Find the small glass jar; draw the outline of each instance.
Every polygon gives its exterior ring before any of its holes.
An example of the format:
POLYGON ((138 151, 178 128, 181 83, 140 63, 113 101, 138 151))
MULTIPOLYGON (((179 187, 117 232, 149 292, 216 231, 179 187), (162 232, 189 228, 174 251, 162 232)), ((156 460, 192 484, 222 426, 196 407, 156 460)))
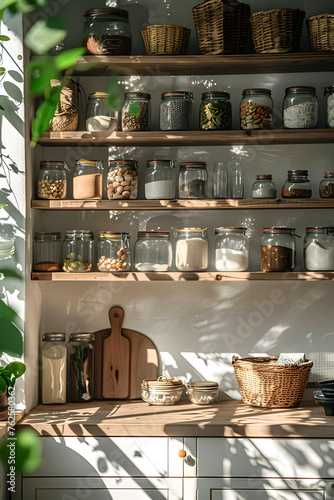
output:
POLYGON ((70 388, 70 401, 75 403, 92 401, 94 398, 94 342, 95 338, 94 334, 86 333, 72 333, 69 340, 68 347, 69 368, 70 388))
POLYGON ((248 269, 249 261, 249 241, 245 234, 247 228, 241 227, 221 227, 214 230, 216 235, 215 250, 215 267, 217 271, 228 271, 226 272, 235 271, 245 271, 248 269))
POLYGON ((63 244, 63 271, 70 272, 85 272, 92 271, 94 259, 94 235, 92 231, 86 230, 69 230, 65 232, 65 236, 63 244))
POLYGON ((242 97, 240 104, 240 125, 241 129, 267 129, 272 127, 272 116, 273 102, 271 96, 271 90, 260 88, 248 89, 243 90, 242 97))
POLYGON ((307 271, 334 271, 334 242, 332 236, 332 234, 327 227, 306 227, 306 234, 304 240, 304 266, 307 271))
POLYGON ((122 109, 122 131, 146 131, 150 130, 150 116, 151 112, 150 107, 150 101, 151 97, 150 94, 141 92, 129 92, 124 94, 124 101, 122 109))
POLYGON ((211 91, 202 93, 202 99, 199 110, 199 126, 200 130, 231 130, 232 124, 232 113, 230 100, 230 94, 226 92, 214 91, 211 91))
POLYGON ((334 128, 334 86, 329 86, 331 87, 325 87, 324 95, 327 96, 327 127, 330 128, 334 128))
POLYGON ((320 181, 319 188, 319 194, 321 198, 334 198, 334 172, 325 172, 324 174, 324 178, 320 181))
POLYGON ((62 255, 61 233, 57 232, 51 233, 37 232, 34 236, 34 263, 33 267, 35 272, 54 272, 61 271, 62 267, 62 255))
POLYGON ((253 183, 252 188, 251 197, 254 199, 267 199, 276 198, 276 188, 274 183, 272 180, 272 174, 258 174, 256 177, 256 181, 253 183))
POLYGON ((283 100, 283 123, 285 128, 292 129, 301 129, 316 128, 318 121, 318 99, 317 99, 314 87, 301 86, 303 87, 288 87, 285 91, 285 96, 283 100))
POLYGON ((281 194, 283 198, 310 198, 312 195, 311 185, 308 176, 308 170, 288 170, 288 177, 282 188, 281 194))
POLYGON ((143 380, 141 387, 141 396, 144 401, 152 405, 171 405, 177 403, 181 399, 183 391, 183 384, 181 380, 177 379, 169 379, 164 376, 160 376, 157 380, 151 379, 143 380))
POLYGON ((66 162, 62 161, 40 161, 40 167, 37 190, 38 198, 43 199, 66 199, 67 195, 67 176, 68 166, 66 162))
POLYGON ((160 115, 160 130, 190 130, 191 126, 193 94, 191 92, 179 91, 174 91, 170 92, 165 92, 161 94, 160 115))
POLYGON ((296 248, 294 235, 295 229, 291 228, 277 227, 272 227, 263 229, 263 235, 261 241, 261 265, 262 271, 269 272, 281 272, 292 271, 295 266, 295 248, 296 248))
POLYGON ((182 272, 190 271, 197 272, 205 271, 208 266, 208 247, 207 228, 192 228, 187 228, 175 229, 176 247, 176 268, 182 272))
POLYGON ((95 93, 91 93, 88 98, 88 103, 86 115, 86 130, 89 131, 100 132, 107 131, 111 132, 117 130, 118 120, 118 111, 110 108, 107 101, 109 94, 101 92, 97 92, 95 93))
POLYGON ((109 200, 114 199, 137 199, 138 191, 138 162, 134 160, 121 159, 109 160, 109 169, 107 175, 107 197, 109 200))
POLYGON ((147 162, 146 178, 145 185, 145 199, 157 199, 166 200, 175 198, 176 181, 175 164, 174 160, 152 160, 147 162))
POLYGON ((102 272, 122 272, 129 271, 131 266, 130 253, 130 237, 129 233, 115 233, 107 231, 99 232, 99 239, 97 248, 98 256, 97 269, 102 272))
POLYGON ((123 9, 111 7, 103 7, 90 9, 85 12, 85 21, 83 37, 83 46, 87 48, 87 53, 95 55, 130 55, 132 42, 131 32, 131 28, 128 20, 129 16, 127 11, 123 9))
POLYGON ((178 180, 179 184, 178 191, 179 189, 179 199, 205 199, 207 190, 207 179, 206 162, 184 162, 180 163, 179 178, 178 180))
POLYGON ((93 199, 102 200, 102 180, 103 162, 94 160, 77 160, 73 180, 73 199, 93 199))
POLYGON ((162 272, 170 270, 172 263, 172 245, 170 239, 170 232, 146 232, 142 231, 138 233, 138 238, 135 244, 135 268, 137 271, 148 272, 162 272))
POLYGON ((214 403, 218 396, 218 382, 202 381, 195 381, 193 382, 189 382, 185 384, 187 398, 194 404, 201 405, 206 405, 214 403))
POLYGON ((65 337, 65 333, 45 333, 42 338, 42 377, 42 404, 62 404, 66 403, 67 360, 67 351, 65 337))

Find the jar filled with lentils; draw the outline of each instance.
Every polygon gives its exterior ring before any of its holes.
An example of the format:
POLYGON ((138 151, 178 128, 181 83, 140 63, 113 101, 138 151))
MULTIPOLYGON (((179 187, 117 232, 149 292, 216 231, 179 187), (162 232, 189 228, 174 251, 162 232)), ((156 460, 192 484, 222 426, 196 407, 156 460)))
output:
POLYGON ((150 130, 150 101, 151 97, 150 94, 141 92, 128 92, 124 94, 124 101, 122 109, 122 131, 146 131, 150 130))
POLYGON ((240 104, 240 125, 241 129, 267 129, 272 127, 272 116, 273 102, 271 96, 271 92, 269 89, 259 88, 254 89, 247 89, 243 90, 242 97, 240 104))
POLYGON ((192 108, 193 95, 191 92, 181 91, 172 91, 170 92, 165 92, 161 94, 160 115, 160 130, 190 130, 191 126, 192 108))
POLYGON ((38 193, 38 198, 43 199, 65 199, 67 196, 67 175, 68 167, 66 162, 62 161, 40 161, 40 169, 38 179, 38 185, 37 189, 38 193))
POLYGON ((137 161, 124 159, 109 160, 109 169, 107 175, 107 197, 109 200, 114 199, 136 199, 138 190, 138 172, 137 161))
POLYGON ((129 271, 131 266, 130 261, 130 237, 129 233, 115 233, 108 231, 99 232, 99 238, 97 250, 98 252, 98 256, 97 269, 102 272, 120 272, 129 271))
POLYGON ((230 99, 230 94, 226 92, 216 91, 202 92, 202 101, 199 110, 199 126, 200 130, 230 130, 232 125, 232 115, 230 99))

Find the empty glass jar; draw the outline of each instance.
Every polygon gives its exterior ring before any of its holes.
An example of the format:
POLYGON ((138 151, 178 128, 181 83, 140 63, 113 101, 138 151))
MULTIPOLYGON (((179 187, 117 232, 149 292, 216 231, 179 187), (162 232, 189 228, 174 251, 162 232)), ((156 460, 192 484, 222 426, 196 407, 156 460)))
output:
POLYGON ((205 199, 207 190, 207 179, 206 162, 184 162, 180 163, 179 178, 179 199, 205 199))
POLYGON ((331 231, 326 227, 308 227, 306 230, 306 234, 304 240, 304 266, 307 271, 334 271, 334 242, 331 231))
POLYGON ((285 183, 282 188, 281 194, 283 198, 310 198, 312 195, 311 185, 308 176, 308 170, 288 170, 288 177, 285 183))
POLYGON ((97 247, 98 256, 97 269, 103 272, 120 272, 129 271, 131 266, 130 255, 130 237, 129 233, 115 233, 107 231, 99 232, 99 239, 97 247))
POLYGON ((199 272, 207 270, 208 265, 208 247, 207 228, 192 228, 187 228, 175 229, 176 247, 176 267, 180 272, 189 271, 199 272))
POLYGON ((94 398, 94 342, 95 338, 94 334, 86 333, 71 333, 68 345, 69 368, 70 388, 70 401, 75 403, 92 401, 94 398))
POLYGON ((222 162, 218 162, 214 165, 212 182, 213 198, 216 199, 226 199, 228 196, 228 174, 227 167, 226 163, 222 162))
POLYGON ((272 114, 273 102, 271 96, 271 92, 269 89, 257 88, 252 89, 247 89, 243 90, 242 97, 240 104, 240 125, 241 129, 267 129, 272 127, 272 114))
POLYGON ((169 271, 172 264, 172 246, 169 232, 143 232, 138 232, 138 238, 135 244, 135 269, 138 271, 149 272, 160 271, 169 271))
POLYGON ((281 272, 292 271, 295 266, 295 248, 296 248, 294 235, 295 229, 291 228, 277 227, 263 229, 263 235, 261 239, 261 265, 262 271, 269 272, 281 272))
POLYGON ((202 99, 199 111, 199 126, 200 130, 230 130, 232 125, 232 115, 230 99, 230 94, 226 92, 216 91, 210 91, 202 93, 202 99))
POLYGON ((325 172, 323 178, 320 182, 319 187, 319 194, 321 198, 334 198, 334 172, 325 172))
POLYGON ((299 87, 292 87, 286 88, 283 103, 283 123, 285 128, 292 129, 304 129, 317 127, 318 119, 318 99, 317 99, 314 87, 301 86, 299 87))
POLYGON ((93 199, 102 200, 102 180, 103 162, 92 160, 78 160, 74 171, 73 184, 73 199, 93 199))
POLYGON ((86 117, 86 131, 95 131, 99 132, 104 131, 113 131, 117 130, 118 120, 118 110, 112 110, 108 105, 107 101, 109 94, 101 92, 97 92, 89 95, 88 99, 88 103, 86 117))
POLYGON ((248 269, 249 261, 249 241, 245 234, 246 228, 240 227, 223 227, 215 229, 216 238, 215 247, 215 267, 217 271, 245 271, 248 269))
POLYGON ((123 159, 109 160, 109 169, 107 175, 107 199, 137 199, 138 189, 138 162, 134 160, 123 159))
POLYGON ((150 94, 141 92, 129 92, 124 94, 124 103, 122 109, 122 131, 146 131, 150 130, 150 100, 151 98, 150 94))
POLYGON ((46 233, 39 232, 34 234, 34 263, 33 267, 35 272, 54 272, 61 271, 62 265, 62 253, 61 234, 60 232, 46 233))
POLYGON ((146 178, 145 185, 145 199, 157 199, 166 200, 175 198, 176 176, 174 165, 176 164, 171 160, 152 160, 147 162, 146 178))
POLYGON ((84 272, 91 271, 93 267, 94 257, 94 235, 92 231, 86 230, 69 230, 65 232, 65 236, 63 244, 63 271, 70 272, 84 272))
POLYGON ((67 175, 68 167, 66 162, 62 161, 40 161, 40 169, 38 179, 38 185, 37 190, 39 199, 65 199, 67 196, 67 175))
POLYGON ((258 174, 256 177, 256 181, 253 183, 251 195, 253 199, 267 199, 276 198, 276 188, 274 183, 272 180, 272 175, 268 174, 258 174))
POLYGON ((160 115, 160 130, 191 130, 192 105, 193 95, 191 92, 179 91, 173 91, 171 92, 165 92, 161 94, 160 115))

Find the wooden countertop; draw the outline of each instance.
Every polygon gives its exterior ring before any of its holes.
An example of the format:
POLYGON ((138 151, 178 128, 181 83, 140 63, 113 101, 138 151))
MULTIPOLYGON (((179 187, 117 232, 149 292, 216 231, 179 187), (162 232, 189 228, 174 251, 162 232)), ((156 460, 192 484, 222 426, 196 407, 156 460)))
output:
POLYGON ((26 416, 16 427, 31 427, 44 436, 108 436, 112 437, 125 436, 160 436, 197 437, 206 436, 229 437, 258 437, 334 438, 334 417, 326 417, 323 409, 311 401, 298 408, 263 408, 251 407, 238 401, 221 401, 213 405, 199 406, 186 402, 172 406, 151 406, 141 401, 96 401, 88 404, 39 405, 26 416))

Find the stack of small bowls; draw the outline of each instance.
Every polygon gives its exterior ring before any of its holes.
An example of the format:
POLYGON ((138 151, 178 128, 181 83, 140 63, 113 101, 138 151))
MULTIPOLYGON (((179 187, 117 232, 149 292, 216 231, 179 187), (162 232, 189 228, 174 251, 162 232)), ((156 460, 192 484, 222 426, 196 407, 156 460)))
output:
POLYGON ((334 416, 334 380, 330 380, 326 381, 323 381, 319 383, 321 391, 315 391, 314 394, 315 401, 318 405, 323 407, 326 415, 329 416, 334 416))
POLYGON ((199 405, 204 405, 213 404, 217 398, 218 394, 218 383, 209 381, 196 381, 192 382, 185 383, 186 391, 186 395, 189 400, 193 403, 199 405))

